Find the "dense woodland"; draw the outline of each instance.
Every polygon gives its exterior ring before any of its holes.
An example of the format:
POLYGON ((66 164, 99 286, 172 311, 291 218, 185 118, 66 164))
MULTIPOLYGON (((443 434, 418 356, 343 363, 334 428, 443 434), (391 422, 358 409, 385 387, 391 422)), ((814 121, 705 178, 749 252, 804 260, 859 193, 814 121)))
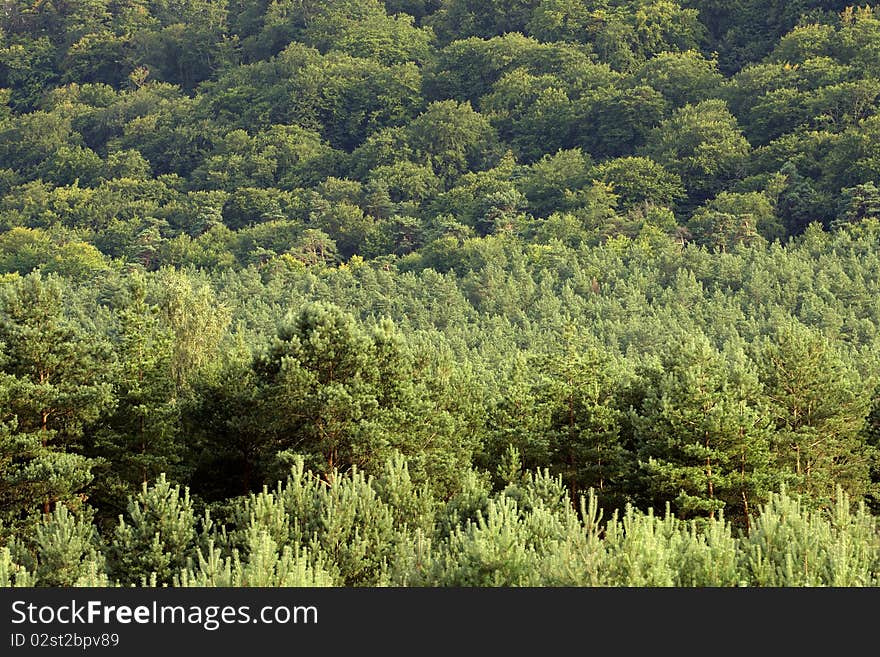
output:
POLYGON ((880 585, 880 11, 814 0, 141 0, 0 0, 0 586, 136 585, 225 586, 849 586, 880 585))

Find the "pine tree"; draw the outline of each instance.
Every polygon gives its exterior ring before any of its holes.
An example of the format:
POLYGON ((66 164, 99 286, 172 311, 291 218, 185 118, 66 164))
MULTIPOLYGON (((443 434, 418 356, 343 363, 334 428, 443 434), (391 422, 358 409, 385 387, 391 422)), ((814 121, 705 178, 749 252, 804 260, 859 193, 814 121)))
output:
POLYGON ((624 445, 621 434, 622 413, 617 404, 616 389, 624 382, 626 374, 606 351, 585 337, 568 330, 563 337, 563 345, 542 364, 550 379, 541 393, 549 415, 548 435, 552 468, 569 485, 572 501, 590 489, 595 489, 602 505, 618 506, 625 500, 626 482, 634 463, 633 456, 624 445))
POLYGON ((110 488, 112 496, 123 499, 130 493, 136 492, 143 483, 151 483, 161 472, 172 476, 181 461, 180 448, 175 441, 179 419, 175 381, 172 369, 173 339, 172 332, 159 321, 159 308, 147 303, 144 279, 136 274, 129 281, 129 297, 117 311, 116 360, 113 374, 117 401, 114 411, 105 421, 95 437, 95 452, 114 466, 104 474, 104 486, 110 488), (117 481, 122 490, 114 490, 117 481))
POLYGON ((756 358, 760 367, 760 375, 770 402, 770 410, 775 430, 774 455, 777 465, 793 476, 792 491, 804 495, 815 503, 829 506, 836 498, 836 490, 839 485, 854 499, 862 499, 869 486, 870 450, 865 441, 864 427, 869 410, 870 395, 861 376, 823 335, 795 321, 790 321, 778 327, 775 333, 759 342, 756 358))
POLYGON ((282 324, 277 335, 266 351, 255 358, 253 368, 259 388, 260 427, 270 438, 270 448, 276 454, 291 453, 304 455, 310 467, 330 477, 353 466, 373 472, 396 450, 408 456, 424 476, 434 471, 438 475, 469 458, 474 444, 455 434, 456 422, 451 412, 442 407, 443 399, 421 380, 400 333, 389 320, 382 320, 370 330, 361 327, 350 315, 327 303, 310 303, 282 324))
POLYGON ((104 547, 94 522, 94 513, 88 505, 84 506, 76 516, 63 505, 57 505, 51 514, 43 517, 31 535, 13 543, 14 551, 18 553, 18 561, 34 573, 38 586, 80 586, 97 578, 106 584, 105 563, 103 552, 104 547))
POLYGON ((682 518, 705 516, 715 519, 722 510, 726 517, 745 523, 749 513, 775 487, 777 479, 770 457, 770 428, 761 399, 760 386, 754 369, 741 352, 719 353, 701 336, 669 347, 662 361, 644 372, 646 392, 632 419, 643 481, 651 506, 660 507, 670 501, 674 511, 682 518))
POLYGON ((129 498, 126 516, 120 515, 109 546, 108 554, 109 568, 113 577, 126 584, 140 585, 153 580, 158 584, 170 584, 177 573, 186 566, 196 547, 197 525, 192 502, 188 489, 173 485, 162 474, 151 485, 143 484, 140 493, 129 498))
POLYGON ((112 393, 100 362, 108 356, 101 341, 83 331, 65 316, 64 290, 59 279, 34 273, 22 278, 15 277, 4 280, 0 294, 0 392, 4 397, 2 424, 5 429, 1 442, 0 462, 4 467, 2 479, 3 515, 14 521, 39 508, 47 515, 58 502, 76 506, 86 499, 94 462, 82 455, 82 438, 85 427, 99 418, 112 404, 112 393))

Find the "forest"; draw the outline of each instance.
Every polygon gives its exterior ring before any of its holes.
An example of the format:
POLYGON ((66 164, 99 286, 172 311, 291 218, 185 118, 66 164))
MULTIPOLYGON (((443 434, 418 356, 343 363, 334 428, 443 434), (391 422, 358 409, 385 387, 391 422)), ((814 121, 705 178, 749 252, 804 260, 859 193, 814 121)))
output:
POLYGON ((880 8, 816 0, 0 0, 0 586, 384 586, 773 587, 880 586, 880 8))

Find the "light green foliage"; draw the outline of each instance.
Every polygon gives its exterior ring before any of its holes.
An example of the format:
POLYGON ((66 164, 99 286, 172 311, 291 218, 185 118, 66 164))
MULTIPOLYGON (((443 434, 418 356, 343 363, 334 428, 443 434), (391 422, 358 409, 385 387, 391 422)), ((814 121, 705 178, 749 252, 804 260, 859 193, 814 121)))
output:
POLYGON ((161 320, 173 335, 171 362, 172 375, 178 390, 184 390, 212 363, 229 321, 228 311, 222 304, 218 303, 212 289, 207 285, 191 278, 184 273, 165 268, 151 281, 154 287, 151 291, 154 296, 161 320))
POLYGON ((7 587, 31 587, 35 586, 35 578, 27 569, 14 562, 9 547, 0 547, 0 586, 7 587))
POLYGON ((109 583, 105 571, 104 546, 89 512, 76 516, 63 505, 57 505, 50 516, 44 517, 36 527, 32 540, 13 543, 15 551, 19 553, 18 562, 28 565, 35 579, 35 585, 51 587, 90 586, 105 586, 109 583))
POLYGON ((325 587, 334 586, 334 580, 318 566, 313 565, 307 554, 301 549, 294 550, 286 546, 279 552, 278 547, 266 531, 251 530, 246 546, 247 560, 243 563, 236 551, 231 558, 222 556, 220 551, 210 541, 205 552, 198 550, 195 566, 183 570, 175 580, 175 586, 186 587, 325 587))
POLYGON ((0 235, 0 249, 3 273, 18 272, 24 274, 30 273, 44 263, 50 251, 54 246, 50 238, 41 230, 20 227, 16 227, 0 235))
MULTIPOLYGON (((335 472, 327 481, 303 469, 303 459, 296 459, 286 483, 280 483, 274 493, 264 490, 261 494, 249 497, 240 512, 241 525, 246 517, 250 533, 257 529, 281 545, 298 545, 309 550, 329 571, 333 580, 346 585, 379 585, 385 581, 390 553, 401 539, 400 532, 405 530, 405 525, 397 527, 389 506, 381 500, 370 480, 362 473, 354 471, 347 477, 335 472)), ((253 542, 253 537, 248 535, 245 540, 253 542)))
POLYGON ((828 517, 824 517, 803 507, 799 501, 789 496, 774 494, 754 523, 747 537, 743 539, 742 555, 750 581, 759 586, 782 587, 816 586, 852 587, 877 585, 877 564, 880 557, 874 537, 876 530, 874 521, 862 505, 852 511, 845 491, 838 490, 837 501, 828 517))
POLYGON ((528 26, 531 33, 543 40, 576 40, 590 43, 601 59, 619 70, 631 70, 654 55, 666 51, 687 51, 697 46, 703 28, 697 19, 697 11, 666 0, 647 2, 614 1, 593 3, 580 0, 541 0, 537 5, 528 26))
POLYGON ((166 584, 185 566, 195 547, 197 527, 192 502, 188 490, 172 484, 161 474, 153 486, 143 485, 139 495, 130 497, 126 516, 120 516, 109 547, 109 568, 114 578, 128 584, 140 585, 148 581, 166 584))
MULTIPOLYGON (((235 501, 226 526, 208 519, 196 526, 185 496, 162 480, 131 503, 133 525, 157 529, 148 551, 142 546, 134 555, 143 570, 138 584, 210 587, 244 586, 297 587, 356 585, 435 586, 610 586, 615 587, 876 586, 880 557, 876 521, 862 505, 853 509, 843 490, 831 511, 811 511, 786 492, 775 494, 753 514, 744 530, 736 532, 723 516, 701 522, 679 520, 667 510, 662 517, 627 506, 604 517, 594 490, 579 499, 578 509, 571 505, 562 482, 545 472, 512 473, 512 479, 504 489, 491 495, 471 476, 438 517, 430 494, 414 490, 408 480, 405 461, 389 460, 384 474, 374 480, 354 471, 328 483, 304 469, 302 459, 295 459, 287 480, 275 489, 235 501), (187 558, 181 563, 180 543, 161 536, 185 538, 187 558), (162 514, 148 521, 147 506, 162 514)), ((15 559, 15 549, 0 548, 0 582, 5 586, 51 585, 57 577, 67 577, 73 585, 108 586, 95 533, 87 519, 75 519, 63 507, 37 529, 36 558, 15 559)), ((112 560, 120 554, 118 539, 132 531, 120 522, 116 543, 107 550, 112 560)))
POLYGON ((433 567, 427 569, 424 585, 439 586, 533 586, 539 584, 541 575, 537 568, 542 560, 558 548, 575 517, 565 505, 565 493, 560 481, 551 479, 547 473, 526 476, 520 485, 512 484, 497 498, 490 499, 483 509, 476 509, 476 518, 469 518, 450 533, 443 547, 436 547, 433 567))
POLYGON ((595 62, 587 47, 567 42, 543 43, 515 32, 486 39, 470 38, 457 40, 437 52, 437 60, 427 73, 425 81, 428 98, 448 98, 471 102, 475 107, 500 79, 519 68, 534 76, 551 75, 577 89, 583 87, 592 88, 612 83, 621 77, 607 66, 595 62))

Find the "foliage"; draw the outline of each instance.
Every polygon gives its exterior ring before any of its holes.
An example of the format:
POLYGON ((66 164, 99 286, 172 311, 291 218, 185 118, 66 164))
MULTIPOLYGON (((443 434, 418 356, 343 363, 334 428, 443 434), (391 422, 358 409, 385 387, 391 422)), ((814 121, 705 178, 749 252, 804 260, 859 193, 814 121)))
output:
POLYGON ((45 2, 5 0, 0 15, 0 585, 361 586, 409 585, 748 586, 877 585, 876 514, 880 497, 880 254, 880 81, 880 19, 876 9, 825 1, 609 0, 192 0, 45 2))

